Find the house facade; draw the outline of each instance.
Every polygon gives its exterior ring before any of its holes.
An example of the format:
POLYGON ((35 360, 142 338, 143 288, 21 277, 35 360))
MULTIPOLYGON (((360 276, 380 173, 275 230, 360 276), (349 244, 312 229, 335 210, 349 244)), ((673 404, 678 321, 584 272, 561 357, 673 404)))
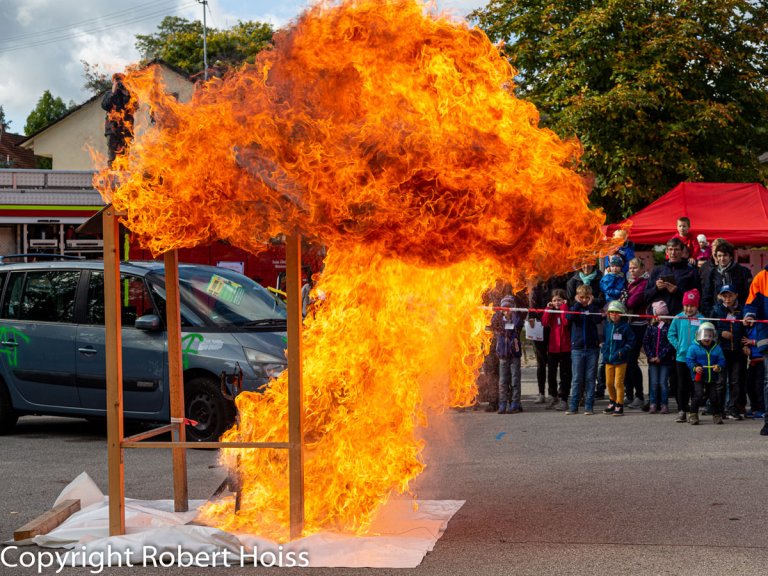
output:
MULTIPOLYGON (((107 146, 104 131, 105 112, 100 106, 104 94, 100 93, 74 109, 57 121, 22 141, 20 146, 31 151, 37 156, 52 158, 52 170, 94 170, 102 168, 107 156, 107 146)), ((194 90, 194 83, 182 72, 158 60, 157 66, 167 92, 171 93, 181 102, 188 102, 194 90)), ((148 107, 139 102, 139 110, 135 117, 136 132, 139 132, 150 123, 148 107)))
MULTIPOLYGON (((26 137, 4 134, 0 140, 0 147, 4 141, 16 151, 16 157, 3 165, 0 157, 0 255, 43 252, 70 255, 101 257, 102 241, 97 237, 83 237, 75 232, 76 228, 104 206, 101 196, 92 186, 93 173, 103 167, 107 157, 107 147, 104 132, 105 111, 101 107, 102 93, 84 102, 57 121, 36 133, 26 137), (34 170, 36 156, 51 158, 53 170, 34 170)), ((158 69, 167 91, 184 103, 190 99, 194 90, 194 84, 184 73, 158 60, 158 69)), ((136 131, 139 132, 151 122, 147 106, 139 102, 139 109, 135 116, 136 131)))

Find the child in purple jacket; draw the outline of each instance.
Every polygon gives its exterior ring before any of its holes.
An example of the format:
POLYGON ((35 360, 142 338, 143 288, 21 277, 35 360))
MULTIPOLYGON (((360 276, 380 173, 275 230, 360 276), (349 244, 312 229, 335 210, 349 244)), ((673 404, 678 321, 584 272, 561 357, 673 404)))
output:
POLYGON ((668 339, 669 320, 659 318, 659 316, 668 316, 669 312, 665 302, 660 300, 652 303, 652 309, 654 317, 644 336, 643 343, 643 348, 648 359, 649 391, 649 399, 650 403, 649 414, 654 414, 658 411, 663 414, 668 414, 668 380, 674 365, 675 356, 674 349, 668 339))
MULTIPOLYGON (((516 311, 510 310, 497 310, 492 318, 491 323, 493 330, 497 337, 496 352, 499 359, 499 414, 508 413, 512 414, 522 412, 521 397, 521 363, 522 349, 520 337, 524 319, 524 315, 516 311)), ((500 308, 517 308, 515 300, 512 296, 505 296, 500 303, 500 308)))

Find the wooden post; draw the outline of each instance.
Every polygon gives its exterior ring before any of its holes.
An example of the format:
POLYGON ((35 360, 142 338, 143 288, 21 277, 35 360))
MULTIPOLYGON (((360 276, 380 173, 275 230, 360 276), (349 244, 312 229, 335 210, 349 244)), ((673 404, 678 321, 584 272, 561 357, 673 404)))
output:
POLYGON ((302 536, 304 525, 304 459, 303 426, 304 421, 302 371, 302 349, 301 252, 301 236, 297 232, 286 238, 286 276, 287 306, 288 355, 289 449, 290 529, 290 538, 294 540, 302 536))
POLYGON ((125 534, 124 452, 121 446, 123 435, 123 412, 121 306, 119 282, 120 274, 118 247, 118 222, 114 208, 110 207, 103 214, 104 285, 105 311, 105 349, 107 397, 107 439, 108 461, 109 523, 110 536, 125 534))
MULTIPOLYGON (((166 294, 166 302, 170 407, 171 422, 174 429, 172 434, 174 441, 185 442, 185 428, 184 389, 181 344, 181 331, 180 308, 178 262, 178 254, 175 249, 164 254, 166 294)), ((188 491, 186 457, 186 448, 172 448, 174 499, 174 508, 176 512, 188 512, 188 491)))

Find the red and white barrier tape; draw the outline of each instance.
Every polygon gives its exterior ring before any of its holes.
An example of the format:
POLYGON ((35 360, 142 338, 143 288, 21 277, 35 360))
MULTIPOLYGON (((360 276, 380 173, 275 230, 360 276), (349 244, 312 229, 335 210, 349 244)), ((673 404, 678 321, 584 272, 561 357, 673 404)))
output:
MULTIPOLYGON (((483 308, 488 310, 499 311, 529 312, 540 313, 547 312, 551 314, 570 314, 590 316, 598 316, 605 317, 607 312, 589 312, 553 309, 549 308, 542 309, 534 308, 500 307, 502 306, 484 306, 483 308)), ((724 322, 742 323, 744 319, 738 319, 699 317, 694 316, 690 317, 670 316, 668 315, 658 316, 650 314, 637 314, 625 313, 620 315, 627 318, 659 319, 670 320, 676 318, 684 318, 695 319, 699 321, 724 322)), ((768 323, 768 320, 761 320, 752 318, 755 323, 768 323)))

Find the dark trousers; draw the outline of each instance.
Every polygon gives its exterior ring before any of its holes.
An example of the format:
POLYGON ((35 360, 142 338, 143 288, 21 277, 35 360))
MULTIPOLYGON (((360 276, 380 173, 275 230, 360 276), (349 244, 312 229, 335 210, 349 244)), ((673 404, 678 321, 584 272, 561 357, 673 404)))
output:
POLYGON ((749 398, 750 406, 752 412, 765 412, 765 406, 763 394, 763 389, 765 377, 765 365, 762 361, 750 365, 747 369, 746 380, 746 391, 749 398))
POLYGON ((545 391, 546 374, 548 359, 548 342, 550 329, 547 327, 544 328, 544 341, 533 341, 537 367, 536 374, 539 394, 544 395, 545 391))
POLYGON ((723 412, 721 401, 724 396, 724 387, 722 378, 718 373, 716 381, 708 383, 701 381, 693 381, 693 396, 690 411, 692 413, 698 413, 699 408, 706 405, 705 394, 710 403, 712 414, 717 415, 723 412))
POLYGON ((570 352, 562 352, 558 353, 548 352, 548 360, 547 364, 548 376, 548 392, 551 397, 558 397, 563 400, 567 401, 570 393, 572 376, 572 361, 570 352), (559 366, 560 382, 559 391, 557 382, 558 368, 559 366))
POLYGON ((479 400, 488 402, 493 406, 498 403, 499 361, 496 352, 496 336, 494 335, 491 341, 489 353, 485 356, 482 371, 482 377, 478 381, 478 392, 479 400))
POLYGON ((605 361, 603 355, 603 345, 601 345, 599 353, 599 357, 596 375, 596 396, 601 398, 604 396, 606 388, 606 382, 605 361))
POLYGON ((677 379, 678 381, 677 375, 676 366, 672 365, 669 372, 669 397, 673 397, 677 398, 677 379))
POLYGON ((676 397, 677 401, 678 411, 688 412, 689 408, 692 390, 692 379, 690 370, 685 362, 676 361, 677 389, 676 397))
POLYGON ((639 356, 642 349, 643 338, 647 328, 647 324, 639 325, 630 324, 631 328, 634 334, 635 342, 627 357, 627 365, 625 383, 625 396, 628 401, 632 401, 636 397, 644 401, 643 382, 643 377, 642 372, 639 366, 639 356))
POLYGON ((726 365, 723 375, 724 385, 723 389, 728 395, 727 401, 724 406, 724 411, 744 413, 746 406, 746 388, 745 384, 746 370, 746 357, 741 350, 732 351, 730 350, 724 350, 726 365))

